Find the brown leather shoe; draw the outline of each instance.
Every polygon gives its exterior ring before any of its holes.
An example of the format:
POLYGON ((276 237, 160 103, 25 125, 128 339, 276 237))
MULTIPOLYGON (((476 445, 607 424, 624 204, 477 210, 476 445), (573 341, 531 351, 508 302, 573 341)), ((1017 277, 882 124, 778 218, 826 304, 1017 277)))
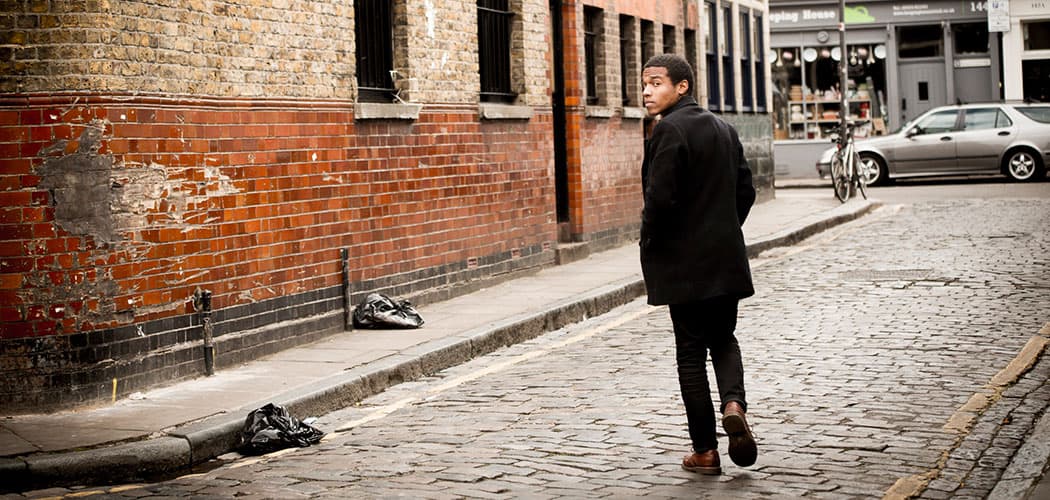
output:
POLYGON ((732 401, 726 405, 722 420, 723 427, 729 437, 729 446, 728 450, 731 460, 736 464, 743 467, 752 466, 757 460, 757 446, 749 426, 746 420, 743 408, 738 402, 732 401))
POLYGON ((701 453, 694 453, 684 458, 682 464, 682 468, 687 471, 707 475, 720 475, 722 472, 719 455, 717 450, 712 449, 701 453))

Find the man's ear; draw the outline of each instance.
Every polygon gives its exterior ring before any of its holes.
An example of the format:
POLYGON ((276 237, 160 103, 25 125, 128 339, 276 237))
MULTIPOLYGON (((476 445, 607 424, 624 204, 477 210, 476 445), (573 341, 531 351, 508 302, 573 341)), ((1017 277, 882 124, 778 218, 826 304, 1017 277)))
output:
POLYGON ((676 84, 676 91, 679 96, 684 96, 689 95, 690 92, 688 80, 683 79, 676 84))

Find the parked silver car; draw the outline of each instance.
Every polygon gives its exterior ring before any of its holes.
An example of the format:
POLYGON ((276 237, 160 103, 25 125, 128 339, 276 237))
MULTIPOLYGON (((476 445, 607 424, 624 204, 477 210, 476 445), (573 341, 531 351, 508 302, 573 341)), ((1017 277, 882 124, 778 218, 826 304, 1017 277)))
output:
MULTIPOLYGON (((856 147, 861 160, 861 171, 867 178, 869 184, 882 184, 894 178, 929 176, 1001 173, 1016 181, 1042 180, 1050 163, 1050 104, 987 103, 945 106, 932 109, 905 124, 897 131, 889 135, 856 140, 856 147)), ((834 148, 828 148, 817 161, 817 170, 822 178, 828 175, 834 148)))

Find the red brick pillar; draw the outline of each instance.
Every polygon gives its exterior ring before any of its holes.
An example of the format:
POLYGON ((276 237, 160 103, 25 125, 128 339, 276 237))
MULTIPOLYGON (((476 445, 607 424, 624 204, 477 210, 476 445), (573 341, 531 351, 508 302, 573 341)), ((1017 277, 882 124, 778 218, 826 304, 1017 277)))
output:
POLYGON ((584 192, 582 173, 582 127, 585 116, 584 87, 585 77, 581 46, 582 35, 578 30, 578 18, 583 6, 574 0, 566 0, 561 2, 563 44, 565 112, 566 116, 566 162, 569 197, 569 219, 567 231, 563 227, 560 233, 564 240, 567 236, 569 241, 580 241, 584 228, 583 220, 584 206, 583 200, 584 192))

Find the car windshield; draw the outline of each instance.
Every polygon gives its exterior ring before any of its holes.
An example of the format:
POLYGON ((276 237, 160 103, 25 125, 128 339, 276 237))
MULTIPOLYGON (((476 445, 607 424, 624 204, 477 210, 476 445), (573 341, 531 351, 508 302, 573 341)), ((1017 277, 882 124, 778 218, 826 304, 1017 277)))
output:
POLYGON ((947 109, 943 110, 935 111, 920 118, 915 124, 919 134, 934 134, 948 132, 954 129, 958 114, 958 109, 947 109))
POLYGON ((1014 109, 1028 118, 1041 123, 1050 124, 1050 106, 1029 106, 1027 107, 1014 107, 1014 109))
POLYGON ((904 130, 906 130, 912 126, 913 126, 918 117, 912 119, 905 122, 901 125, 892 131, 891 134, 897 134, 904 130))

